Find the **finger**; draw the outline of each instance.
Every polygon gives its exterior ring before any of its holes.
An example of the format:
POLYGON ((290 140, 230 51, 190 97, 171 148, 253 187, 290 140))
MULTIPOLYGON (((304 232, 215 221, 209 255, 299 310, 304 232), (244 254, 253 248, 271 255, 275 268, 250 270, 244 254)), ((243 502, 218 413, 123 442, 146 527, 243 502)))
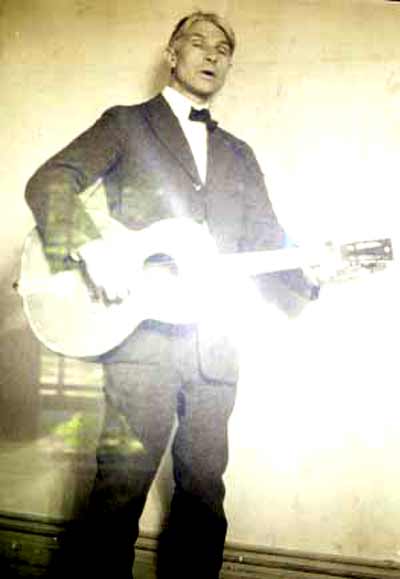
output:
POLYGON ((107 300, 112 302, 115 301, 122 301, 126 299, 130 294, 130 290, 128 286, 125 282, 125 280, 118 280, 112 279, 114 280, 107 280, 103 285, 103 289, 106 296, 107 300))

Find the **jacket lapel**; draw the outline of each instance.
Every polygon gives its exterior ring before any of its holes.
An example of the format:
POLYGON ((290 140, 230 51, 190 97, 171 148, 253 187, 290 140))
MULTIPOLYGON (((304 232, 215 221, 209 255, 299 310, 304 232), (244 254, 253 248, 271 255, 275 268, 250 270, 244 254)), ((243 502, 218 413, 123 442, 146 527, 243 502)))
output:
POLYGON ((162 95, 158 95, 146 103, 145 108, 145 114, 150 125, 157 137, 169 151, 171 155, 175 158, 194 183, 200 183, 200 178, 190 147, 181 128, 178 120, 173 113, 167 102, 162 95))
POLYGON ((222 180, 224 173, 226 170, 226 165, 228 161, 226 154, 226 144, 220 131, 217 128, 216 130, 208 133, 208 142, 207 175, 206 184, 209 189, 213 189, 213 187, 217 189, 222 180))

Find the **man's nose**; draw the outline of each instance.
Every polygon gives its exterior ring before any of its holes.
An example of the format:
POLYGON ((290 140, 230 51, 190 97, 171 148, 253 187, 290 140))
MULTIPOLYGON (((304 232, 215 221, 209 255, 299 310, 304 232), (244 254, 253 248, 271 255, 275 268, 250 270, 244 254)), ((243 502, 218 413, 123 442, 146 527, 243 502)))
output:
POLYGON ((206 59, 210 62, 216 62, 217 60, 217 53, 215 49, 209 49, 206 54, 206 59))

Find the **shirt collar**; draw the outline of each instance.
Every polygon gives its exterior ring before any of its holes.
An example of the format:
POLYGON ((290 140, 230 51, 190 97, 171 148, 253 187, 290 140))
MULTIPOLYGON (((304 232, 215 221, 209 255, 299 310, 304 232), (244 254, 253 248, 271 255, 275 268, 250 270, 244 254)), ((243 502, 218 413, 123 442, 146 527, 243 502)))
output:
POLYGON ((198 108, 208 108, 209 105, 207 103, 199 107, 198 103, 196 103, 182 94, 178 91, 170 86, 166 86, 162 91, 162 95, 167 101, 173 112, 178 119, 183 119, 188 120, 191 108, 191 107, 198 108))

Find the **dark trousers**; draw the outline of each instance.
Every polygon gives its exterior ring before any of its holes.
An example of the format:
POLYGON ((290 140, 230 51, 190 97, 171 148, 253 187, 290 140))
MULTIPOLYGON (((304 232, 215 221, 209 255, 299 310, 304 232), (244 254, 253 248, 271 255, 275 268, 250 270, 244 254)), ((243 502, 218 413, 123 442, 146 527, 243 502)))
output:
POLYGON ((139 521, 150 486, 155 476, 177 417, 177 427, 172 445, 173 468, 175 485, 168 525, 160 543, 159 577, 217 579, 221 565, 227 526, 223 505, 225 490, 222 478, 228 459, 227 423, 233 408, 236 390, 234 385, 207 381, 199 370, 196 330, 178 333, 153 330, 143 339, 148 348, 145 360, 127 362, 123 361, 104 364, 107 380, 105 421, 97 452, 98 470, 89 503, 86 540, 90 540, 89 554, 91 571, 97 568, 100 575, 118 578, 130 578, 134 559, 134 546, 139 530, 139 521))

